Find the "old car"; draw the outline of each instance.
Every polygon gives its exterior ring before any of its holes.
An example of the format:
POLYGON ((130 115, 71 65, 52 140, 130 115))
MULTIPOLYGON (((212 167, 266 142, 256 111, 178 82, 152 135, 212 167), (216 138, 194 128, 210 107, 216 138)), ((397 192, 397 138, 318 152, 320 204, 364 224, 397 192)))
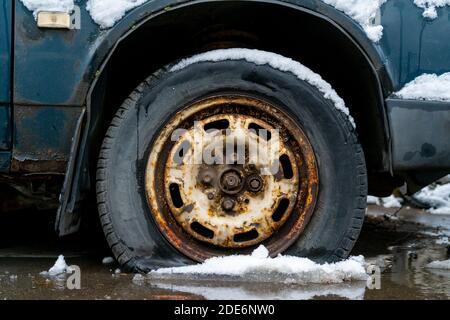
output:
POLYGON ((346 1, 326 0, 258 0, 250 1, 170 0, 136 1, 82 0, 40 1, 2 0, 0 8, 0 166, 2 211, 14 210, 26 205, 55 209, 55 231, 60 237, 79 231, 81 218, 94 213, 86 207, 96 198, 101 225, 115 258, 128 270, 147 271, 157 266, 183 265, 221 255, 248 253, 263 244, 273 256, 281 254, 307 257, 322 263, 346 259, 357 240, 364 220, 367 195, 389 196, 397 187, 410 194, 450 173, 450 104, 447 91, 450 66, 450 8, 443 2, 403 0, 346 1), (244 140, 242 162, 232 153, 231 162, 192 161, 199 131, 205 148, 227 145, 226 137, 244 140), (270 142, 277 142, 276 152, 260 152, 258 161, 247 155, 249 149, 270 142), (263 173, 261 159, 273 165, 263 173))

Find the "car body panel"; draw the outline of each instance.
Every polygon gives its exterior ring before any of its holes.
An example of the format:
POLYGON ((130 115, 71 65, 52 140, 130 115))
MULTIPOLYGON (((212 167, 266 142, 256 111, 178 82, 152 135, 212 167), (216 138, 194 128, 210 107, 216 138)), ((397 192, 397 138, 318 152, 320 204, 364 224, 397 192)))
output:
MULTIPOLYGON (((81 29, 63 30, 39 29, 30 11, 26 9, 20 1, 16 0, 15 22, 15 68, 14 101, 19 104, 70 105, 80 106, 84 104, 87 93, 97 71, 118 40, 138 24, 152 16, 164 12, 164 8, 195 4, 202 1, 184 1, 162 0, 150 1, 129 12, 113 28, 101 30, 85 9, 85 0, 77 2, 81 10, 81 29)), ((388 81, 392 82, 392 89, 397 90, 422 73, 441 73, 450 70, 450 42, 437 39, 434 35, 450 34, 450 7, 439 8, 439 18, 432 20, 422 18, 422 10, 414 5, 412 0, 390 0, 381 8, 380 21, 384 28, 383 38, 376 44, 369 40, 360 26, 345 14, 318 0, 291 0, 283 2, 273 1, 265 1, 301 8, 327 17, 339 25, 351 35, 366 52, 377 69, 386 67, 389 78, 384 80, 384 84, 389 87, 388 81)))
MULTIPOLYGON (((185 6, 198 4, 205 1, 184 1, 162 0, 150 1, 130 11, 110 29, 102 30, 92 19, 86 9, 86 1, 82 0, 76 3, 80 8, 80 30, 73 30, 39 29, 31 12, 25 8, 21 1, 16 0, 15 23, 14 104, 19 105, 80 107, 86 104, 86 100, 89 90, 117 43, 139 27, 143 23, 156 15, 185 6)), ((433 20, 427 20, 422 17, 422 9, 415 6, 411 0, 389 0, 382 8, 378 19, 385 29, 380 43, 375 43, 369 40, 361 27, 353 20, 341 12, 319 0, 295 0, 281 1, 270 0, 260 2, 275 3, 306 11, 320 16, 335 24, 355 40, 368 57, 379 77, 385 98, 419 75, 425 73, 441 73, 450 70, 450 42, 437 35, 450 34, 450 7, 439 8, 439 18, 433 20)), ((13 153, 15 157, 27 151, 25 147, 17 144, 21 141, 16 139, 14 149, 22 151, 13 153)), ((16 136, 25 136, 30 134, 17 132, 16 136)), ((34 133, 46 135, 47 131, 38 131, 34 133)), ((3 117, 9 117, 3 109, 3 117)), ((25 127, 18 125, 15 130, 25 127)), ((13 119, 21 119, 15 115, 13 119)), ((76 122, 76 116, 71 121, 76 122)))
POLYGON ((433 101, 420 101, 389 98, 387 101, 388 116, 391 124, 393 152, 392 156, 395 172, 407 171, 411 168, 420 168, 425 167, 431 170, 437 170, 449 167, 450 151, 450 103, 446 103, 433 101), (413 128, 410 126, 414 124, 413 128))
POLYGON ((14 147, 12 156, 11 169, 12 172, 34 173, 65 173, 66 169, 66 165, 70 157, 71 143, 75 130, 78 119, 82 111, 82 107, 44 106, 28 106, 16 105, 14 109, 14 122, 15 126, 14 147))
MULTIPOLYGON (((0 66, 7 71, 1 75, 0 84, 0 150, 12 150, 12 160, 10 151, 0 151, 0 172, 11 171, 15 173, 66 173, 66 180, 62 192, 58 221, 62 221, 63 229, 59 234, 67 234, 76 229, 79 222, 77 217, 67 219, 66 212, 73 213, 77 196, 69 204, 68 196, 79 191, 82 179, 74 175, 81 174, 83 154, 89 136, 90 94, 115 49, 120 42, 156 16, 166 12, 206 3, 224 3, 224 0, 157 0, 149 1, 130 11, 111 28, 102 30, 92 19, 86 9, 86 0, 80 0, 75 3, 80 9, 80 29, 39 29, 32 13, 18 0, 11 0, 15 6, 13 27, 9 31, 6 25, 0 25, 0 33, 14 37, 14 68, 10 73, 11 53, 6 47, 0 47, 0 66), (13 82, 11 101, 11 78, 13 82)), ((438 8, 439 17, 434 20, 423 19, 423 10, 414 5, 413 0, 388 0, 381 9, 376 19, 384 28, 383 38, 377 43, 372 42, 358 23, 343 13, 319 0, 246 0, 252 2, 283 6, 309 13, 327 21, 349 38, 364 55, 377 77, 377 85, 383 110, 379 114, 385 117, 383 121, 390 150, 388 170, 392 173, 422 170, 450 169, 449 145, 446 133, 450 132, 450 111, 447 103, 411 102, 396 99, 394 93, 416 77, 424 73, 442 73, 450 71, 450 7, 438 8), (416 130, 424 131, 431 124, 437 131, 419 135, 416 130), (429 144, 437 151, 430 152, 429 144)))
MULTIPOLYGON (((11 146, 11 114, 10 110, 11 90, 11 50, 12 44, 11 40, 12 34, 11 30, 12 28, 12 3, 8 1, 3 1, 0 5, 0 150, 9 150, 11 146)), ((0 163, 0 172, 3 167, 0 163)))
POLYGON ((422 16, 423 9, 417 7, 412 0, 389 0, 383 6, 381 10, 381 23, 383 26, 383 36, 379 44, 379 47, 384 55, 388 71, 394 87, 394 91, 398 91, 407 83, 413 80, 417 77, 425 73, 434 73, 441 74, 450 71, 450 41, 448 41, 450 34, 450 6, 446 6, 438 9, 438 17, 433 20, 427 19, 422 16))

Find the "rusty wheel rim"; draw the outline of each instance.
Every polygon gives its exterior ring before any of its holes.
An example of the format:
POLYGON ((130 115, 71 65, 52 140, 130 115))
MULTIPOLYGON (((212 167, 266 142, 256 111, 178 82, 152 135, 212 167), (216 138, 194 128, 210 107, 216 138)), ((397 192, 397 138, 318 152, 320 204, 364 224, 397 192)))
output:
POLYGON ((237 95, 222 95, 202 99, 185 107, 172 118, 157 135, 150 152, 145 175, 145 189, 151 213, 160 231, 169 242, 182 253, 195 260, 202 261, 213 256, 232 254, 238 249, 245 254, 259 244, 265 244, 272 257, 286 250, 301 234, 313 213, 318 189, 318 175, 316 161, 312 146, 301 128, 280 108, 260 98, 237 95), (279 149, 263 149, 269 152, 251 152, 260 146, 274 141, 279 142, 279 149), (242 147, 241 152, 227 147, 230 141, 242 147), (206 158, 199 150, 215 155, 213 159, 206 158), (270 130, 268 136, 258 129, 270 130), (200 136, 202 148, 197 148, 200 136))

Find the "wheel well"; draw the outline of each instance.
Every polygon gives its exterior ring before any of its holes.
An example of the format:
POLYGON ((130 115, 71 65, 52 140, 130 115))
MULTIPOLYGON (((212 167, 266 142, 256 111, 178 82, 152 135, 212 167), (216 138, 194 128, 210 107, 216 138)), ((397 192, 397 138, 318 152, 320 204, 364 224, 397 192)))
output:
POLYGON ((198 53, 218 48, 241 47, 254 48, 278 53, 298 61, 308 67, 328 81, 345 101, 356 122, 358 135, 364 150, 369 174, 388 172, 390 168, 388 136, 384 111, 384 104, 380 86, 375 70, 361 48, 346 34, 329 21, 309 13, 276 4, 245 1, 239 2, 200 3, 174 10, 170 10, 151 19, 121 41, 108 62, 92 93, 90 155, 94 158, 89 162, 95 165, 100 144, 108 126, 118 107, 139 83, 161 67, 178 59, 198 53))

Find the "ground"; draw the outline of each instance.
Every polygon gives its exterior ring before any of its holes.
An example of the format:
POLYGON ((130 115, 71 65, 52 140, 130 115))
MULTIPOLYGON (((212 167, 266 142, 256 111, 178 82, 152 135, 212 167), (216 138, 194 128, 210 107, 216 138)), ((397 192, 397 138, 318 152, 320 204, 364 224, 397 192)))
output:
POLYGON ((326 285, 288 285, 281 283, 230 282, 225 279, 199 280, 194 278, 178 280, 152 280, 121 272, 115 263, 103 264, 102 260, 110 254, 103 240, 101 232, 94 227, 81 234, 58 241, 52 231, 52 220, 53 212, 19 212, 0 215, 0 299, 206 299, 327 299, 331 298, 346 299, 450 299, 450 270, 429 269, 424 266, 432 261, 450 259, 450 248, 445 234, 450 233, 450 215, 432 215, 423 211, 409 208, 391 209, 371 205, 359 240, 351 255, 364 255, 366 261, 381 267, 381 289, 369 289, 364 281, 355 281, 342 284, 326 285), (40 273, 53 265, 59 254, 64 254, 67 264, 81 266, 81 290, 69 290, 66 286, 67 275, 50 277, 40 273))

